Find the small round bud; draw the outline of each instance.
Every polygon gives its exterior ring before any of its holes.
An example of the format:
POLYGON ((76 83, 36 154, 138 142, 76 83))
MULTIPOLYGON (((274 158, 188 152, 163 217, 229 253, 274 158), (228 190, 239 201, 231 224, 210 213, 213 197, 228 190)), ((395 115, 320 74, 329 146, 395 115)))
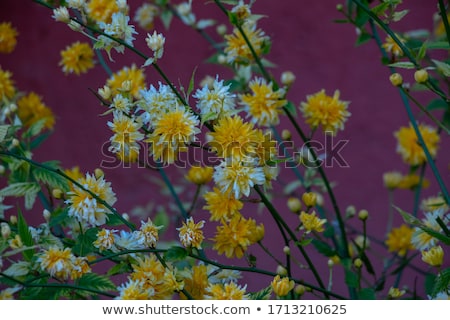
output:
POLYGON ((346 216, 347 218, 351 218, 351 217, 355 216, 356 212, 356 208, 352 205, 351 205, 346 208, 346 216))
POLYGON ((49 221, 51 217, 51 212, 49 210, 45 209, 43 211, 43 216, 47 223, 48 221, 49 223, 49 221))
POLYGON ((13 103, 9 105, 9 110, 12 112, 16 112, 18 109, 17 105, 13 103))
POLYGON ((15 138, 12 140, 12 146, 14 147, 18 147, 20 144, 19 140, 15 138))
POLYGON ((338 11, 342 11, 343 9, 343 5, 342 4, 338 4, 337 3, 336 8, 338 11))
POLYGON ((287 141, 291 140, 292 136, 292 133, 287 129, 283 129, 281 133, 281 136, 283 140, 287 141))
POLYGON ((220 35, 222 36, 226 34, 227 30, 227 26, 225 24, 221 24, 216 27, 216 32, 220 35))
POLYGON ((281 276, 283 276, 287 275, 287 271, 286 268, 282 267, 284 266, 278 265, 276 271, 277 274, 281 276))
POLYGON ((417 83, 424 83, 428 81, 428 74, 427 70, 423 69, 419 70, 417 70, 414 74, 414 78, 417 83))
POLYGON ((52 194, 55 199, 61 199, 63 195, 63 191, 60 189, 56 188, 52 190, 52 194))
POLYGON ((296 286, 295 286, 294 290, 295 294, 299 295, 300 296, 301 296, 307 291, 305 286, 304 286, 300 284, 296 286))
POLYGON ((0 165, 0 174, 4 174, 5 173, 6 169, 3 165, 0 165))
POLYGON ((363 221, 367 220, 367 219, 369 215, 368 211, 364 209, 362 210, 360 210, 358 214, 358 218, 363 221))
POLYGON ((317 194, 313 192, 307 192, 302 195, 302 200, 308 208, 309 207, 313 207, 316 205, 317 201, 317 194))
POLYGON ((301 202, 298 198, 294 197, 290 197, 287 202, 287 205, 290 211, 294 213, 296 213, 300 211, 302 206, 301 202))
POLYGON ((122 216, 123 219, 127 221, 129 221, 130 218, 128 214, 127 213, 123 213, 122 216))
POLYGON ((324 198, 321 194, 317 193, 316 196, 317 197, 316 201, 316 205, 321 206, 323 206, 324 202, 324 198))
POLYGON ((5 239, 9 238, 10 234, 11 234, 11 230, 8 224, 4 222, 2 222, 0 226, 2 238, 5 239))
POLYGON ((365 240, 363 235, 359 235, 354 239, 355 243, 359 248, 363 249, 366 249, 370 247, 370 241, 366 236, 365 240), (365 248, 364 248, 364 244, 365 244, 365 248))
POLYGON ((15 215, 11 215, 9 219, 11 224, 14 225, 16 225, 18 222, 17 216, 15 215))
POLYGON ((225 55, 219 55, 217 59, 218 59, 218 63, 221 64, 225 64, 227 63, 227 59, 225 55))
POLYGON ((283 251, 286 255, 290 255, 291 252, 289 246, 285 246, 283 249, 283 251))
POLYGON ((360 258, 356 258, 353 263, 356 268, 361 268, 363 264, 362 260, 360 258))
POLYGON ((292 85, 296 78, 296 77, 293 72, 289 71, 286 71, 282 73, 281 78, 281 83, 284 85, 288 86, 292 85))
POLYGON ((97 167, 94 171, 94 174, 97 179, 98 179, 104 176, 104 173, 102 169, 98 168, 97 167))
POLYGON ((398 73, 393 73, 389 78, 390 81, 392 85, 397 86, 401 86, 403 84, 403 80, 402 76, 398 73))
POLYGON ((329 259, 327 262, 329 268, 332 268, 335 264, 333 260, 334 259, 329 259))

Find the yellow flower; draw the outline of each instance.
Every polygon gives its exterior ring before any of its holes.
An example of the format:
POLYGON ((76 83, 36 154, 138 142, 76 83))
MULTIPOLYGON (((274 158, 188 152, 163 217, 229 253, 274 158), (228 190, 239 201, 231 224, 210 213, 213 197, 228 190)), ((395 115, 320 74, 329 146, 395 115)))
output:
MULTIPOLYGON (((418 142, 418 138, 412 125, 410 123, 409 127, 402 127, 393 134, 397 139, 397 146, 396 150, 401 156, 404 162, 413 166, 417 166, 426 162, 426 156, 424 150, 418 142)), ((431 157, 436 157, 438 146, 440 138, 435 128, 427 125, 419 124, 418 127, 425 144, 430 153, 431 157)))
MULTIPOLYGON (((391 36, 387 36, 384 43, 382 45, 383 48, 385 49, 387 53, 390 53, 396 57, 400 57, 403 56, 403 51, 400 47, 397 42, 395 42, 393 38, 391 36)), ((406 41, 400 37, 401 36, 396 35, 402 44, 403 43, 406 41)))
MULTIPOLYGON (((199 265, 197 266, 193 266, 192 268, 183 270, 179 274, 182 278, 184 282, 184 288, 190 295, 194 299, 199 300, 204 299, 205 294, 207 293, 207 289, 210 284, 207 271, 207 265, 199 265)), ((181 291, 179 296, 183 299, 188 299, 181 291)))
POLYGON ((241 159, 247 156, 255 154, 258 142, 258 134, 252 123, 245 122, 242 118, 238 116, 226 117, 220 119, 216 125, 214 125, 214 131, 209 133, 207 137, 212 150, 216 152, 218 156, 226 158, 231 157, 238 159, 241 159))
POLYGON ((31 91, 28 95, 22 97, 17 101, 18 111, 18 115, 20 119, 25 127, 29 127, 41 120, 45 119, 45 124, 44 126, 48 129, 52 129, 55 123, 55 119, 51 109, 46 106, 42 101, 41 97, 31 91))
POLYGON ((143 288, 143 284, 141 281, 135 280, 131 280, 131 279, 126 283, 125 283, 118 287, 119 295, 116 299, 125 300, 147 300, 149 299, 149 295, 148 291, 143 288))
POLYGON ((207 298, 214 300, 244 300, 248 298, 246 294, 246 286, 242 287, 234 282, 223 284, 218 284, 210 285, 207 289, 207 298))
POLYGON ((195 141, 195 135, 199 133, 200 129, 198 128, 199 122, 198 117, 193 114, 189 111, 182 108, 178 108, 161 116, 161 118, 154 123, 154 130, 153 132, 146 141, 151 143, 150 152, 155 159, 159 159, 165 163, 172 163, 178 159, 178 153, 187 151, 187 146, 191 143, 195 141))
POLYGON ((395 189, 399 186, 403 179, 403 175, 400 172, 394 171, 390 172, 387 172, 383 174, 383 178, 384 186, 389 189, 395 189))
POLYGON ((116 1, 106 0, 90 0, 87 5, 87 13, 91 19, 97 22, 101 22, 110 23, 112 20, 112 14, 119 11, 116 1))
MULTIPOLYGON (((232 34, 226 35, 224 37, 226 41, 226 46, 224 51, 227 56, 228 63, 229 62, 243 63, 246 64, 254 60, 252 53, 244 38, 240 32, 236 27, 232 34)), ((242 28, 254 50, 257 56, 261 55, 268 39, 262 30, 256 28, 256 24, 251 23, 247 23, 242 26, 242 28)))
POLYGON ((114 232, 116 231, 106 229, 102 229, 96 234, 97 238, 93 243, 94 247, 98 248, 101 251, 107 250, 111 250, 113 248, 115 241, 114 232))
MULTIPOLYGON (((411 190, 417 187, 420 183, 420 176, 416 174, 411 173, 404 176, 402 178, 397 187, 397 188, 402 189, 411 190)), ((423 177, 422 182, 422 188, 424 188, 424 189, 429 187, 429 180, 423 177)))
POLYGON ((154 20, 157 15, 158 15, 159 11, 158 7, 155 5, 147 3, 144 3, 137 9, 134 17, 134 21, 137 22, 140 27, 148 31, 152 29, 154 24, 154 20))
POLYGON ((284 94, 284 90, 280 89, 273 92, 272 83, 267 83, 265 79, 261 78, 257 78, 249 83, 249 87, 252 92, 240 96, 242 105, 243 104, 247 112, 252 118, 252 122, 262 126, 266 126, 277 125, 279 122, 279 114, 282 110, 282 107, 286 104, 286 100, 283 98, 284 94))
MULTIPOLYGON (((69 192, 70 197, 66 202, 69 206, 68 215, 76 218, 79 222, 89 223, 90 225, 97 226, 105 224, 107 219, 108 209, 103 204, 98 202, 91 194, 77 186, 75 186, 73 191, 69 192)), ((112 206, 117 200, 111 187, 111 183, 105 181, 103 176, 97 178, 93 175, 87 173, 85 177, 82 178, 77 182, 104 201, 109 205, 112 206)))
POLYGON ((414 248, 411 242, 413 231, 414 230, 404 224, 397 228, 393 228, 388 235, 385 244, 387 245, 389 252, 396 252, 400 256, 405 256, 408 250, 412 250, 414 248))
MULTIPOLYGON (((214 241, 213 249, 217 251, 220 254, 224 254, 229 258, 236 257, 241 259, 248 247, 260 239, 255 239, 255 233, 257 233, 258 227, 254 219, 246 219, 240 215, 236 214, 231 218, 229 222, 222 221, 222 225, 217 227, 215 236, 212 240, 214 241)), ((259 226, 260 231, 261 226, 259 226)))
POLYGON ((12 249, 18 249, 22 247, 23 247, 23 243, 21 238, 18 234, 13 238, 8 241, 9 245, 12 249))
POLYGON ((443 262, 444 254, 444 252, 441 246, 436 246, 434 247, 433 247, 427 251, 422 251, 422 260, 426 263, 432 266, 437 267, 441 266, 443 262))
POLYGON ((112 94, 115 95, 119 93, 122 88, 122 84, 126 81, 130 81, 130 90, 131 94, 138 100, 140 97, 139 89, 140 90, 145 88, 145 76, 141 68, 137 68, 135 64, 130 67, 125 67, 115 73, 107 80, 106 85, 112 90, 112 94))
POLYGON ((185 176, 186 179, 191 182, 198 185, 201 185, 209 183, 212 179, 214 171, 214 168, 209 166, 203 167, 198 166, 194 166, 190 168, 188 172, 185 176))
POLYGON ((18 34, 17 30, 13 27, 12 26, 10 22, 2 22, 4 23, 0 23, 0 53, 11 53, 15 48, 17 43, 17 39, 16 38, 18 34))
POLYGON ((154 248, 156 245, 159 239, 159 229, 163 228, 163 226, 158 226, 154 225, 150 218, 148 218, 147 222, 141 221, 141 226, 139 230, 140 233, 142 233, 145 239, 145 244, 147 247, 154 248))
POLYGON ((312 95, 307 95, 307 101, 301 103, 301 110, 306 121, 313 130, 321 126, 324 132, 331 131, 334 135, 339 129, 344 130, 344 124, 351 113, 347 111, 349 102, 339 100, 340 93, 337 89, 332 97, 326 94, 324 88, 322 90, 312 95))
POLYGON ((398 288, 392 287, 389 290, 388 294, 388 298, 393 299, 398 298, 404 295, 405 294, 405 290, 399 290, 398 288))
POLYGON ((71 274, 72 270, 73 262, 72 264, 73 255, 70 248, 61 249, 56 247, 52 247, 40 254, 37 261, 40 265, 42 269, 49 273, 52 276, 63 279, 68 279, 71 274))
POLYGON ((14 97, 15 92, 14 81, 10 78, 12 77, 12 73, 11 72, 2 70, 0 66, 0 101, 2 101, 5 99, 10 99, 14 97))
POLYGON ((306 233, 310 233, 311 231, 322 232, 324 231, 324 227, 322 226, 326 223, 326 219, 320 219, 320 218, 316 216, 316 212, 314 211, 311 213, 309 213, 302 211, 299 217, 302 224, 301 228, 306 230, 306 233))
POLYGON ((72 268, 71 272, 70 277, 73 280, 81 278, 84 274, 92 272, 91 271, 91 269, 88 263, 88 259, 85 257, 73 257, 72 262, 72 268))
POLYGON ((243 204, 240 200, 235 198, 231 193, 231 195, 222 193, 218 188, 214 187, 213 191, 205 193, 204 198, 207 204, 203 207, 211 213, 210 221, 220 221, 222 218, 226 221, 230 219, 235 215, 239 214, 239 210, 243 209, 243 204))
POLYGON ((172 266, 169 264, 165 267, 157 258, 154 254, 149 256, 141 257, 136 257, 136 263, 132 265, 133 271, 130 276, 131 280, 140 282, 143 290, 147 293, 147 299, 159 300, 170 299, 176 291, 183 289, 183 283, 176 281, 172 266))
POLYGON ((285 277, 281 278, 280 275, 276 275, 272 282, 271 281, 271 286, 274 293, 279 297, 283 297, 287 295, 294 287, 295 286, 295 282, 287 277, 285 277))
POLYGON ((193 247, 201 250, 201 245, 204 238, 202 229, 204 225, 205 221, 201 221, 196 224, 191 216, 184 223, 183 221, 182 227, 176 229, 179 231, 179 237, 181 242, 183 246, 188 247, 186 248, 193 247))
POLYGON ((302 200, 307 207, 313 207, 316 205, 317 201, 317 194, 313 192, 304 192, 302 196, 302 200))
POLYGON ((88 43, 82 43, 78 41, 67 47, 65 50, 61 51, 61 60, 59 64, 65 74, 74 73, 78 75, 85 73, 94 67, 94 52, 91 47, 88 43))

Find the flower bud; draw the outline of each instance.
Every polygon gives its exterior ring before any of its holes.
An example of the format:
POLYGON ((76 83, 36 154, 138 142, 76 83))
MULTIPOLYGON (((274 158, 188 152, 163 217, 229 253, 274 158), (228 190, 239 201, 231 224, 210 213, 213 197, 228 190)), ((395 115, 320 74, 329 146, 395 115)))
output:
POLYGON ((414 78, 417 83, 424 83, 428 81, 428 74, 427 70, 423 69, 419 70, 417 70, 414 74, 414 78))
POLYGON ((356 213, 356 209, 353 205, 349 205, 346 209, 346 217, 348 218, 352 218, 356 213))
POLYGON ((358 214, 358 218, 363 221, 367 220, 367 219, 369 215, 368 211, 364 209, 362 210, 360 210, 358 214))
POLYGON ((394 73, 389 77, 389 81, 390 79, 392 85, 397 86, 401 86, 403 84, 403 80, 402 76, 398 73, 394 73))
POLYGON ((296 286, 295 286, 294 290, 295 294, 299 295, 300 296, 301 296, 307 291, 305 286, 304 286, 300 284, 296 286))
POLYGON ((20 144, 19 140, 15 138, 12 140, 12 146, 14 147, 18 147, 20 144))
POLYGON ((283 249, 283 251, 286 255, 290 255, 291 252, 289 246, 285 246, 283 249))
POLYGON ((316 205, 317 201, 317 197, 316 193, 312 192, 307 192, 302 195, 302 200, 308 208, 309 207, 313 207, 316 205))
POLYGON ((47 223, 48 221, 49 223, 49 221, 51 217, 51 212, 49 210, 45 209, 43 211, 43 216, 47 223))
POLYGON ((287 129, 283 129, 281 133, 281 136, 283 140, 287 141, 291 140, 292 136, 291 132, 287 129))
POLYGON ((127 221, 129 221, 130 218, 128 214, 127 213, 123 213, 122 216, 123 219, 127 221))
POLYGON ((9 221, 10 219, 10 223, 13 225, 16 225, 18 221, 17 216, 13 215, 11 215, 9 221))
POLYGON ((9 106, 9 110, 12 112, 16 112, 18 109, 17 105, 13 103, 12 102, 9 106))
POLYGON ((4 222, 3 221, 0 225, 1 233, 3 239, 5 239, 9 238, 10 234, 11 234, 11 230, 8 224, 4 222))
POLYGON ((227 26, 223 24, 221 24, 216 27, 216 32, 220 35, 222 36, 226 34, 227 30, 227 26))
POLYGON ((288 86, 292 85, 296 78, 296 77, 293 72, 289 71, 286 71, 282 73, 281 78, 281 83, 284 85, 288 86))
POLYGON ((227 59, 225 55, 219 55, 217 59, 218 59, 218 63, 221 64, 225 64, 227 63, 227 59))
POLYGON ((62 6, 54 9, 53 10, 53 16, 52 16, 55 20, 56 21, 65 23, 69 23, 70 21, 70 15, 67 8, 62 6))
POLYGON ((109 100, 111 97, 112 93, 111 88, 105 85, 103 88, 98 89, 98 94, 105 100, 109 100))
POLYGON ((102 169, 98 168, 97 167, 94 171, 94 174, 97 179, 98 179, 104 176, 104 173, 102 169))
POLYGON ((355 267, 359 269, 360 268, 362 267, 363 263, 361 259, 360 258, 356 258, 353 263, 355 267))
POLYGON ((286 268, 282 267, 284 266, 278 265, 276 271, 277 274, 282 276, 287 275, 287 271, 286 268))
POLYGON ((298 198, 294 197, 290 197, 287 202, 287 205, 290 211, 294 213, 296 213, 300 211, 302 206, 301 203, 301 202, 298 198))
POLYGON ((6 169, 3 165, 0 165, 0 174, 4 174, 5 173, 6 169))
POLYGON ((52 194, 55 199, 61 199, 63 195, 63 191, 60 189, 56 188, 52 190, 52 194))

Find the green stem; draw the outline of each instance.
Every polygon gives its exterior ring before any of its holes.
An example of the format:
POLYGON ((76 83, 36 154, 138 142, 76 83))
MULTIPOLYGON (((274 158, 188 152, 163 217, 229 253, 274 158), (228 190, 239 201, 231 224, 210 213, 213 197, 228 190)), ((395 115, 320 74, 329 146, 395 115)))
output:
POLYGON ((446 33, 447 40, 449 43, 450 45, 450 29, 449 22, 447 16, 445 5, 443 0, 439 0, 439 9, 440 13, 444 26, 446 33))
POLYGON ((414 217, 417 217, 418 211, 419 209, 421 192, 423 188, 424 176, 425 175, 426 163, 424 163, 421 167, 420 171, 419 182, 419 183, 416 188, 415 193, 414 199, 413 214, 414 217))
POLYGON ((187 217, 188 219, 192 212, 195 208, 200 192, 202 184, 198 184, 196 189, 191 205, 188 211, 187 212, 187 217))
POLYGON ((123 223, 132 230, 134 230, 137 228, 134 225, 122 217, 114 208, 101 198, 97 195, 82 185, 78 182, 67 175, 59 169, 54 169, 40 163, 34 161, 25 157, 21 156, 5 151, 1 151, 0 154, 6 156, 10 157, 27 162, 32 165, 54 173, 64 178, 72 183, 79 188, 86 192, 94 198, 95 198, 97 202, 101 204, 105 207, 123 223))

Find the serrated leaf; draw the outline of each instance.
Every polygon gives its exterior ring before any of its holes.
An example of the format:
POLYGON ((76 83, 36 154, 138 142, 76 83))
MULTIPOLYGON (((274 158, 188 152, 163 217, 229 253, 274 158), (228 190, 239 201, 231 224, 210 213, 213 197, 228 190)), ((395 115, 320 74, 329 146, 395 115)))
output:
POLYGON ((327 243, 317 239, 313 239, 312 242, 313 246, 315 247, 318 252, 328 257, 332 257, 336 255, 337 254, 335 250, 329 245, 327 243))
POLYGON ((450 65, 444 62, 438 60, 432 59, 432 60, 436 66, 438 71, 440 71, 444 76, 449 77, 450 77, 450 65))
POLYGON ((168 261, 172 261, 183 260, 188 254, 187 250, 185 248, 177 246, 174 246, 170 248, 164 253, 164 259, 168 261))
POLYGON ((39 167, 34 167, 32 171, 33 174, 36 179, 40 182, 47 184, 50 188, 54 189, 55 188, 61 189, 63 191, 67 191, 70 189, 68 181, 63 177, 56 173, 39 167))
POLYGON ((401 62, 397 62, 389 64, 388 65, 388 66, 397 68, 410 69, 414 69, 415 67, 415 65, 411 62, 407 61, 403 61, 401 62))
POLYGON ((123 274, 128 273, 132 271, 130 266, 128 262, 123 261, 121 262, 116 264, 108 270, 106 274, 107 276, 111 276, 119 274, 123 274))
POLYGON ((79 256, 85 256, 95 251, 95 246, 94 248, 93 243, 97 238, 97 234, 98 230, 95 228, 90 228, 92 229, 88 229, 85 233, 79 235, 76 240, 75 244, 72 249, 73 253, 79 256))
POLYGON ((37 195, 40 189, 36 189, 38 190, 31 190, 24 195, 24 203, 25 209, 29 210, 33 208, 37 195))
POLYGON ((0 125, 0 143, 1 141, 2 143, 5 138, 8 132, 8 128, 9 130, 10 125, 0 125))
POLYGON ((26 261, 20 261, 13 263, 9 268, 4 271, 3 271, 6 275, 14 278, 23 276, 27 275, 30 271, 30 262, 26 261))
POLYGON ((40 189, 39 185, 33 182, 17 182, 19 183, 14 183, 9 185, 1 190, 0 191, 0 196, 14 196, 18 197, 23 196, 27 193, 29 192, 33 192, 35 190, 39 191, 40 189))
MULTIPOLYGON (((25 246, 32 247, 34 244, 31 233, 27 224, 24 218, 20 209, 18 211, 18 224, 17 226, 19 235, 22 241, 25 246)), ((25 259, 25 260, 30 261, 34 254, 35 250, 34 249, 30 249, 22 252, 22 254, 25 259)))
POLYGON ((249 300, 269 300, 271 297, 272 292, 272 288, 273 287, 269 286, 257 292, 249 293, 249 300))
POLYGON ((32 124, 29 128, 24 134, 25 137, 32 137, 38 135, 44 128, 47 121, 47 118, 42 118, 44 119, 41 119, 32 124))
POLYGON ((116 290, 116 286, 108 277, 104 275, 100 275, 93 273, 86 273, 88 274, 84 274, 77 282, 77 286, 78 285, 84 288, 97 290, 100 291, 114 291, 116 290))
POLYGON ((448 290, 448 289, 450 285, 450 268, 446 268, 439 273, 435 280, 435 281, 432 294, 433 297, 440 293, 440 292, 448 290))

